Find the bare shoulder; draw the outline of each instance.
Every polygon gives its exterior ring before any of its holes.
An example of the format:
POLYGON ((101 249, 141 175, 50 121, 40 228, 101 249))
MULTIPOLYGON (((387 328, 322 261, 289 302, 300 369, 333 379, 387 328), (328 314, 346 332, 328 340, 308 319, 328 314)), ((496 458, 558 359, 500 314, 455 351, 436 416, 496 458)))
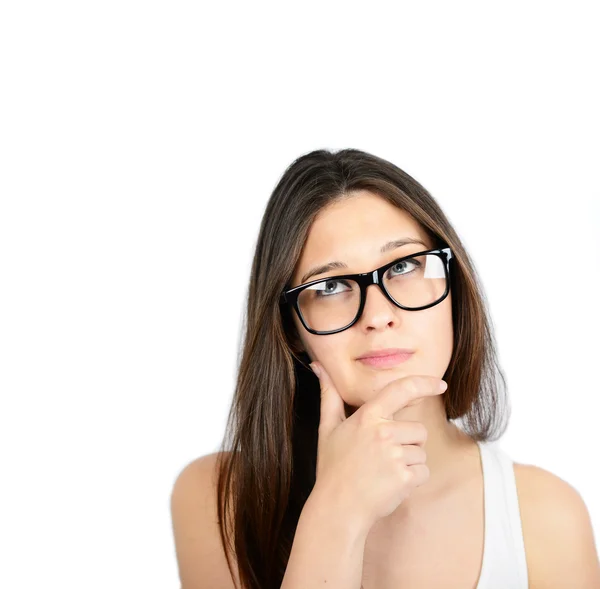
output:
POLYGON ((530 589, 551 589, 569 586, 584 589, 600 587, 600 565, 590 517, 586 504, 577 489, 556 474, 535 465, 513 463, 520 509, 529 578, 530 589))
POLYGON ((216 467, 220 453, 214 453, 196 459, 185 466, 175 480, 170 499, 171 514, 176 555, 181 585, 181 589, 234 589, 239 586, 235 562, 232 558, 236 586, 228 568, 219 533, 216 500, 216 467))

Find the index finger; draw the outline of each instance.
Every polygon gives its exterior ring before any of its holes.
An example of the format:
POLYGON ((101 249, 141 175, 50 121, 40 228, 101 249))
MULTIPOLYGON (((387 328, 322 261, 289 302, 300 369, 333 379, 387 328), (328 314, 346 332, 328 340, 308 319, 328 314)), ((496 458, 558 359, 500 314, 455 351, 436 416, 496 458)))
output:
POLYGON ((447 383, 437 377, 426 375, 412 375, 388 383, 374 398, 366 402, 363 406, 369 413, 378 417, 386 419, 391 419, 396 412, 404 408, 411 402, 424 397, 442 394, 447 388, 447 383))

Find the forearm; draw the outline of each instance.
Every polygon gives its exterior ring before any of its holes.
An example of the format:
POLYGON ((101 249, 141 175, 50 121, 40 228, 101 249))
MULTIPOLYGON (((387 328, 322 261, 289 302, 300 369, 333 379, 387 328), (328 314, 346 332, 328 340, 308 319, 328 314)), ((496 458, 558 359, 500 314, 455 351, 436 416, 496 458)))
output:
POLYGON ((331 503, 311 494, 304 507, 300 516, 281 589, 315 589, 319 588, 334 589, 360 589, 362 579, 364 550, 368 530, 352 519, 351 514, 334 511, 331 503))

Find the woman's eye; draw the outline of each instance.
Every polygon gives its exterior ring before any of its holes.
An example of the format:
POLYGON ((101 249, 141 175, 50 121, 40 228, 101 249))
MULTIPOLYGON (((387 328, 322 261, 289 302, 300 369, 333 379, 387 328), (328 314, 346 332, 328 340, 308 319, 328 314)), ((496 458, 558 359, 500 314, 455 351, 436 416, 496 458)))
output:
POLYGON ((337 280, 329 280, 318 285, 321 287, 317 291, 317 296, 325 296, 333 294, 337 294, 344 291, 349 289, 343 287, 347 284, 343 281, 337 280))
POLYGON ((418 267, 420 265, 418 261, 414 260, 404 260, 401 262, 399 262, 393 265, 390 269, 393 273, 402 274, 406 274, 411 271, 410 266, 418 267))

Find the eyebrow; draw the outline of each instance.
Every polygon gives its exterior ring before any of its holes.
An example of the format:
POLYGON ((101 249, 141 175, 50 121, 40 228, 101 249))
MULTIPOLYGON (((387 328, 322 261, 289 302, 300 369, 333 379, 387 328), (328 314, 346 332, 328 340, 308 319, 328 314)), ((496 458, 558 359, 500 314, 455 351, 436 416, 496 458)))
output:
MULTIPOLYGON (((308 279, 316 275, 338 269, 349 268, 346 264, 340 261, 336 261, 314 267, 307 272, 301 279, 300 284, 304 284, 308 279)), ((419 244, 427 248, 428 246, 422 240, 415 238, 408 237, 391 241, 382 246, 380 250, 382 254, 387 252, 409 244, 419 244)))

